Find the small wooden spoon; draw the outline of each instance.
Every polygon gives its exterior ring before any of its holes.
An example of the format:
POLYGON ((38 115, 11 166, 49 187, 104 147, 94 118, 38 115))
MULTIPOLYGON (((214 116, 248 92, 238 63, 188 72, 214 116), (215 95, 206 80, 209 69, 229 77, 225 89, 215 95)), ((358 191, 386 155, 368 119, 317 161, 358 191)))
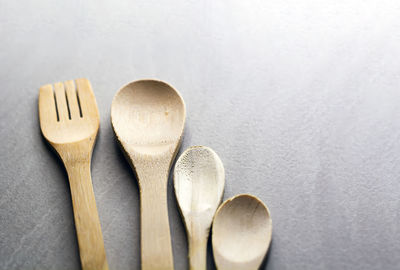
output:
POLYGON ((268 250, 270 244, 272 231, 272 223, 269 211, 265 204, 255 196, 245 194, 241 194, 225 201, 218 209, 213 221, 212 238, 212 243, 215 260, 218 270, 237 270, 241 269, 252 270, 259 268, 268 250))
POLYGON ((186 227, 188 237, 189 249, 189 257, 190 269, 195 270, 206 270, 206 264, 207 241, 212 221, 214 214, 222 199, 225 181, 225 175, 223 165, 216 153, 212 149, 202 146, 196 146, 188 149, 180 156, 175 166, 174 175, 174 184, 176 196, 186 227))
POLYGON ((114 131, 124 151, 129 162, 136 173, 139 182, 141 202, 141 257, 142 269, 173 269, 173 262, 167 204, 167 181, 172 162, 176 155, 181 141, 185 119, 185 103, 177 91, 165 82, 153 80, 140 80, 128 84, 121 89, 113 99, 111 111, 111 120, 114 131))

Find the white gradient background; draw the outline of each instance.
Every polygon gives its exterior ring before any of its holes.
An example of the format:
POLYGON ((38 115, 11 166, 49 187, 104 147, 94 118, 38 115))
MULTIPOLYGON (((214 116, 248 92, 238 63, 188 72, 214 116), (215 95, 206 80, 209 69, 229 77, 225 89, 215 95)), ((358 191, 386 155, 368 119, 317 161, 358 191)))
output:
MULTIPOLYGON (((0 269, 79 269, 80 265, 68 184, 62 165, 41 139, 36 102, 40 85, 82 77, 90 78, 94 89, 101 116, 101 128, 92 163, 92 177, 110 269, 140 269, 138 189, 131 171, 115 142, 110 123, 110 105, 115 92, 127 82, 142 78, 156 78, 167 81, 180 91, 187 105, 187 123, 182 149, 192 145, 205 145, 214 149, 224 162, 226 173, 225 199, 239 193, 251 193, 261 198, 270 208, 274 225, 271 251, 262 269, 290 270, 335 269, 400 269, 400 2, 395 0, 295 1, 272 0, 266 1, 76 1, 14 1, 0 0, 0 269)), ((176 270, 187 269, 187 242, 170 181, 169 186, 169 214, 176 270)), ((209 248, 208 269, 215 268, 209 248)))

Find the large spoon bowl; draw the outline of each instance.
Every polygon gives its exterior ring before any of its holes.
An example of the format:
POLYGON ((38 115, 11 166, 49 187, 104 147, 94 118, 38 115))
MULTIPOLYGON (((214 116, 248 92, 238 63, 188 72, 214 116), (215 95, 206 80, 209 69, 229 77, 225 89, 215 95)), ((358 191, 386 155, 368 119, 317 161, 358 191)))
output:
POLYGON ((215 260, 218 270, 235 270, 242 269, 253 270, 259 268, 268 250, 270 244, 272 231, 272 223, 269 211, 265 204, 255 196, 246 194, 242 194, 229 199, 222 204, 217 211, 214 218, 212 232, 212 243, 215 260))
POLYGON ((127 150, 132 150, 138 153, 148 155, 159 155, 171 149, 176 150, 176 144, 180 142, 183 131, 185 119, 185 105, 183 99, 173 87, 164 82, 155 80, 139 80, 128 84, 121 88, 114 98, 111 111, 111 119, 114 130, 119 140, 125 146, 129 146, 127 150))
POLYGON ((180 145, 184 127, 185 117, 185 103, 177 91, 167 83, 155 80, 140 80, 125 85, 114 97, 111 110, 111 120, 114 131, 121 146, 129 162, 136 173, 140 188, 141 212, 141 255, 142 269, 173 269, 173 262, 167 204, 167 184, 170 168, 180 145))

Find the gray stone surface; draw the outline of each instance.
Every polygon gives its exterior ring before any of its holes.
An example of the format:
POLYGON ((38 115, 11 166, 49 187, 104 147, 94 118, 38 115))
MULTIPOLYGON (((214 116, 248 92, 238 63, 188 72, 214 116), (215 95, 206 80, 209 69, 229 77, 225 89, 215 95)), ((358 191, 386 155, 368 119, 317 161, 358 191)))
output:
MULTIPOLYGON (((258 195, 270 208, 274 224, 272 248, 262 269, 400 269, 400 178, 400 3, 396 1, 311 1, 208 1, 76 1, 12 1, 0 0, 0 148, 0 269, 80 269, 80 264, 67 178, 62 165, 46 145, 40 134, 37 105, 38 90, 41 85, 81 77, 89 77, 94 88, 101 116, 101 128, 93 158, 92 177, 110 269, 140 269, 139 229, 139 200, 136 182, 114 139, 110 123, 110 104, 115 93, 123 84, 136 79, 154 77, 169 82, 180 91, 187 104, 187 122, 183 146, 208 145, 220 155, 226 170, 225 199, 243 192, 258 195)), ((176 269, 187 269, 187 242, 170 181, 169 190, 169 214, 176 269)), ((209 248, 209 270, 215 268, 209 248)))

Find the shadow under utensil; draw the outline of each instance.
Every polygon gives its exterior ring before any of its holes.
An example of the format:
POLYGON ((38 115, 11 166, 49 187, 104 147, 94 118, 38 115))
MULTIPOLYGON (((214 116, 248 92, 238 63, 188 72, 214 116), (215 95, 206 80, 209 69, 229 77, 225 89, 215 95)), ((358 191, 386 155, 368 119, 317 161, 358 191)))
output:
POLYGON ((268 264, 270 256, 271 251, 273 247, 273 239, 271 239, 271 242, 267 253, 263 260, 263 261, 259 269, 267 269, 268 264))
POLYGON ((46 139, 43 135, 39 126, 39 130, 38 131, 40 135, 42 144, 53 157, 52 161, 53 159, 52 164, 48 164, 50 165, 54 165, 58 167, 59 169, 63 174, 65 182, 69 189, 69 184, 68 175, 64 165, 59 155, 56 151, 46 139))
POLYGON ((136 173, 132 167, 131 166, 128 160, 129 158, 123 149, 120 143, 116 137, 114 131, 111 130, 114 140, 114 146, 115 152, 117 155, 118 162, 124 170, 129 171, 129 174, 133 177, 132 182, 134 182, 134 184, 137 190, 140 191, 140 189, 136 173))
MULTIPOLYGON (((140 225, 140 189, 136 174, 136 173, 131 166, 126 155, 119 142, 115 135, 115 134, 111 127, 109 130, 112 135, 111 137, 113 141, 114 151, 116 158, 116 162, 120 170, 124 171, 129 177, 128 185, 134 185, 131 191, 133 191, 132 195, 136 198, 139 206, 136 210, 136 217, 133 221, 132 227, 137 228, 138 234, 138 239, 131 238, 127 240, 131 243, 140 243, 141 226, 140 225)), ((136 262, 129 261, 129 263, 132 269, 141 269, 141 252, 140 245, 134 245, 134 250, 131 250, 128 252, 134 256, 129 256, 130 260, 135 259, 136 257, 136 262)), ((125 235, 132 235, 132 232, 125 235)), ((132 209, 133 212, 136 209, 132 209)))
POLYGON ((207 245, 207 269, 212 269, 212 270, 216 269, 216 267, 213 254, 212 241, 212 229, 211 227, 210 232, 207 245))
MULTIPOLYGON (((66 197, 65 204, 69 202, 70 207, 66 207, 67 211, 68 212, 64 212, 66 220, 74 220, 74 217, 72 205, 72 200, 70 188, 68 175, 64 165, 59 155, 46 139, 41 131, 39 115, 38 106, 36 106, 36 112, 32 115, 36 116, 37 126, 36 124, 35 132, 39 135, 43 152, 48 152, 48 154, 53 156, 53 158, 49 160, 48 167, 54 166, 58 167, 58 171, 61 172, 63 179, 58 182, 63 184, 61 188, 66 191, 64 193, 66 197)), ((78 242, 77 239, 77 235, 75 225, 73 226, 65 226, 64 229, 71 228, 72 231, 70 233, 72 246, 74 257, 79 268, 81 267, 78 242)), ((35 102, 38 104, 38 97, 35 102)), ((54 181, 58 181, 60 179, 54 179, 54 181)))
POLYGON ((189 261, 186 259, 183 262, 177 258, 179 253, 179 258, 184 258, 188 258, 188 242, 185 224, 177 201, 174 186, 174 181, 173 176, 176 162, 179 157, 184 150, 182 146, 183 146, 183 142, 182 142, 172 163, 167 185, 168 215, 170 227, 171 237, 171 242, 173 251, 174 259, 174 264, 175 268, 180 269, 189 269, 189 261), (179 264, 179 267, 176 266, 179 264))

